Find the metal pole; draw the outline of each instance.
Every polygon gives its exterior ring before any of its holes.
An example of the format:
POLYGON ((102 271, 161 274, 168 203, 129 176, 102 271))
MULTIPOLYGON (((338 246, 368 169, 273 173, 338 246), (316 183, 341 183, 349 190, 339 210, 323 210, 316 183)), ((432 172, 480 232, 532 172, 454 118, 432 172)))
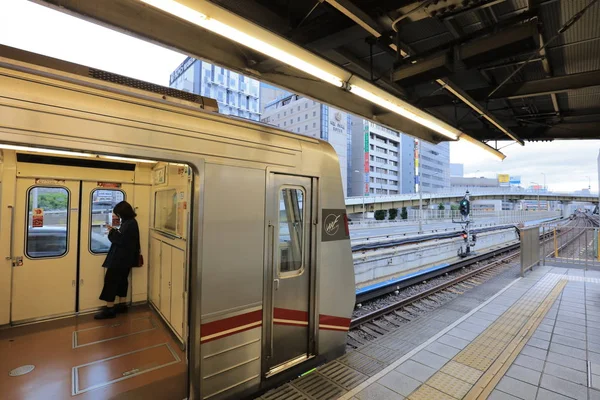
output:
POLYGON ((366 221, 365 220, 365 194, 363 189, 362 202, 362 222, 366 221))
POLYGON ((421 183, 419 183, 419 233, 422 233, 422 196, 421 183))

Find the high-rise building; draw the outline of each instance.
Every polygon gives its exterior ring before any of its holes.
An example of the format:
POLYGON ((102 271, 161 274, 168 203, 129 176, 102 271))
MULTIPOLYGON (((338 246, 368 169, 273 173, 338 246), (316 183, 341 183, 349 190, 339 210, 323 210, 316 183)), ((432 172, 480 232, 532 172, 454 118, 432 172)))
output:
POLYGON ((262 111, 261 122, 292 132, 328 141, 334 148, 339 158, 344 190, 347 195, 350 141, 349 128, 349 115, 344 112, 301 96, 284 92, 283 96, 276 94, 271 102, 267 103, 262 111))
POLYGON ((259 81, 203 61, 188 57, 170 76, 170 87, 212 98, 217 100, 220 113, 237 116, 257 121, 260 121, 260 85, 259 81))
POLYGON ((419 142, 411 137, 357 117, 352 117, 352 172, 349 191, 352 196, 373 195, 391 195, 415 192, 417 182, 416 175, 419 171, 423 192, 438 192, 450 187, 449 156, 449 143, 434 145, 421 141, 420 168, 416 162, 419 152, 419 142))

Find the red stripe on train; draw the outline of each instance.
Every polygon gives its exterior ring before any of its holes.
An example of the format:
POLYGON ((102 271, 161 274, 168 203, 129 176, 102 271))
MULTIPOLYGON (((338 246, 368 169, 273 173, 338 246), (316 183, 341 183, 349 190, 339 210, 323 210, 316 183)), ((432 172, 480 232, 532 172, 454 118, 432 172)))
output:
POLYGON ((351 320, 350 318, 346 318, 326 315, 321 314, 319 317, 319 325, 327 325, 340 327, 345 328, 349 328, 351 320))
POLYGON ((308 322, 308 312, 304 311, 295 310, 279 308, 274 308, 274 318, 277 319, 291 320, 293 321, 308 322))
POLYGON ((239 315, 232 317, 219 320, 201 325, 201 335, 204 337, 209 336, 233 329, 235 329, 250 324, 258 322, 262 322, 262 309, 248 313, 239 315))

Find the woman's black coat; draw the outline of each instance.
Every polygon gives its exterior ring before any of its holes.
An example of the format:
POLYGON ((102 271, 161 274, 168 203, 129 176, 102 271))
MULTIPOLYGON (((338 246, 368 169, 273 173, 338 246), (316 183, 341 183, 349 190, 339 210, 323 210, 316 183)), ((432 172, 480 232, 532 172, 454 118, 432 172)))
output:
POLYGON ((136 220, 134 218, 126 220, 123 220, 120 229, 112 229, 107 236, 111 243, 111 246, 104 262, 103 267, 110 268, 124 268, 137 267, 139 262, 140 244, 139 226, 136 220))

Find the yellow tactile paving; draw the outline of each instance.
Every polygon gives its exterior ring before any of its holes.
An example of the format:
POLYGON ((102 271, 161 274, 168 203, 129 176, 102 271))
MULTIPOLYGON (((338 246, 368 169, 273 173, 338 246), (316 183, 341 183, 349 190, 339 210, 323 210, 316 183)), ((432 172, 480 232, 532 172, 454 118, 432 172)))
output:
POLYGON ((468 366, 464 364, 459 363, 455 361, 449 361, 440 371, 460 379, 468 383, 473 384, 480 378, 483 372, 476 369, 468 366))
POLYGON ((427 382, 428 385, 449 395, 456 399, 462 399, 468 392, 471 389, 472 385, 464 381, 450 375, 446 374, 442 372, 436 372, 427 382))
POLYGON ((427 385, 423 385, 420 387, 407 398, 410 400, 456 400, 456 399, 442 392, 427 385))
POLYGON ((414 400, 429 399, 483 399, 488 396, 537 327, 565 286, 566 281, 547 275, 530 289, 500 316, 484 331, 442 368, 431 377, 419 388, 407 398, 414 400))

